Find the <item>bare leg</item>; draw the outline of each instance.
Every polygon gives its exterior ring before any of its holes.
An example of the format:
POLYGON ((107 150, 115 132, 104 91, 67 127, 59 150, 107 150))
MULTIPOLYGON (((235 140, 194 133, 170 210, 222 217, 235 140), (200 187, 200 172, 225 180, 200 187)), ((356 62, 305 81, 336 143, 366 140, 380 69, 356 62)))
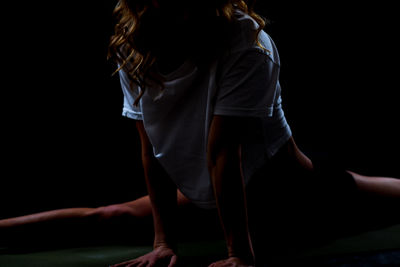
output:
MULTIPOLYGON (((144 196, 135 200, 128 202, 95 208, 70 208, 47 211, 18 217, 0 220, 0 242, 6 244, 10 243, 10 239, 18 239, 17 242, 24 241, 37 232, 44 236, 49 235, 59 235, 62 240, 61 233, 68 232, 78 237, 83 233, 87 234, 88 230, 96 231, 101 225, 121 228, 124 225, 134 229, 134 226, 130 227, 130 224, 141 219, 147 218, 151 216, 151 203, 148 196, 144 196)), ((189 200, 178 191, 178 204, 182 206, 189 203, 189 200)))
POLYGON ((145 201, 149 198, 143 197, 127 203, 118 204, 95 208, 70 208, 47 211, 8 219, 0 220, 0 244, 13 247, 28 246, 46 246, 55 242, 59 244, 65 244, 74 240, 86 241, 91 240, 95 241, 95 238, 104 239, 109 237, 110 230, 121 221, 127 224, 136 221, 149 215, 148 209, 151 211, 150 201, 145 201), (138 206, 138 210, 134 209, 138 206))
POLYGON ((40 223, 42 222, 62 219, 73 218, 82 218, 86 216, 91 212, 97 209, 93 208, 69 208, 67 209, 61 209, 42 212, 28 215, 5 219, 0 220, 0 229, 16 227, 19 227, 24 225, 40 223))
POLYGON ((47 223, 53 221, 57 221, 57 223, 62 223, 62 221, 70 221, 71 219, 84 221, 84 219, 91 218, 102 220, 107 220, 118 217, 122 215, 126 215, 134 217, 145 217, 151 214, 151 207, 150 202, 147 196, 146 196, 130 202, 118 204, 95 208, 69 208, 53 210, 6 219, 0 220, 0 229, 25 226, 35 224, 47 223))
MULTIPOLYGON (((96 208, 70 208, 47 211, 18 217, 0 220, 0 229, 15 227, 31 224, 35 224, 57 220, 58 222, 64 220, 74 218, 79 220, 90 217, 94 217, 100 220, 107 220, 125 215, 135 218, 143 218, 151 215, 151 204, 148 196, 144 196, 133 201, 96 208)), ((189 200, 178 190, 178 204, 183 205, 188 204, 189 200)))
POLYGON ((391 198, 400 199, 400 179, 393 178, 387 177, 378 177, 366 176, 350 171, 348 171, 354 178, 356 182, 358 189, 370 195, 386 197, 391 198))
MULTIPOLYGON (((95 216, 101 220, 105 220, 123 216, 127 215, 133 218, 142 218, 150 216, 152 212, 150 199, 148 195, 142 197, 132 201, 119 204, 111 205, 97 208, 86 212, 86 216, 95 216)), ((190 202, 178 189, 177 193, 178 199, 178 205, 183 206, 190 203, 190 202)))

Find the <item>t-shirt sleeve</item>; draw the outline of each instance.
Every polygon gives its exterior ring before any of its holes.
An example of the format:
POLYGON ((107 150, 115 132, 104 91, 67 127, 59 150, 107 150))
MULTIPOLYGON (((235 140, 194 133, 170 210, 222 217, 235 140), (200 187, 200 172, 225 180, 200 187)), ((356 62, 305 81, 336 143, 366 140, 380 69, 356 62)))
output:
POLYGON ((279 65, 272 60, 266 52, 259 48, 253 48, 230 55, 223 63, 220 72, 220 77, 215 101, 214 112, 215 115, 224 115, 246 117, 271 117, 273 112, 273 108, 279 93, 279 84, 278 80, 279 72, 279 65))
POLYGON ((122 116, 123 116, 136 120, 143 120, 141 108, 140 104, 138 105, 134 105, 135 100, 139 94, 139 89, 137 85, 131 81, 124 69, 121 69, 119 72, 120 83, 124 98, 123 103, 123 107, 122 116))

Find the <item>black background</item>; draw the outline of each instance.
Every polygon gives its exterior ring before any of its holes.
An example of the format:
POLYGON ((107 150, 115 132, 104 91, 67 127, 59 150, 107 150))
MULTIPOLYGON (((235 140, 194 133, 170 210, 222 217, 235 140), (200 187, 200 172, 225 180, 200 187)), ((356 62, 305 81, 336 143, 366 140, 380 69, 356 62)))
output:
MULTIPOLYGON (((139 146, 133 121, 121 117, 122 95, 117 76, 110 76, 116 66, 106 60, 108 41, 113 29, 112 11, 116 1, 54 1, 50 3, 17 3, 10 7, 3 6, 3 13, 9 15, 3 24, 1 88, 1 176, 0 217, 6 217, 55 208, 78 206, 98 206, 130 200, 144 193, 139 146)), ((383 2, 349 6, 339 1, 314 4, 259 1, 256 10, 271 21, 266 29, 278 46, 281 58, 281 82, 283 89, 284 108, 298 145, 308 153, 332 153, 339 156, 353 169, 372 175, 400 176, 399 163, 400 142, 398 93, 399 57, 398 25, 394 6, 385 6, 383 2)))

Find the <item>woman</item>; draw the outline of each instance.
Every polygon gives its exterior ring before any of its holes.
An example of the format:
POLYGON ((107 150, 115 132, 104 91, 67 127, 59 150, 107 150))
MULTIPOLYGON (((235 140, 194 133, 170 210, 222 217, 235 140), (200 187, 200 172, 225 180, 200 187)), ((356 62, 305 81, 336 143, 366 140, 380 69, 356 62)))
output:
MULTIPOLYGON (((333 196, 339 192, 343 196, 354 196, 359 190, 398 198, 400 194, 399 180, 389 178, 368 178, 350 171, 340 170, 313 162, 300 151, 296 145, 281 106, 281 88, 279 82, 279 54, 271 38, 262 30, 265 23, 252 9, 250 4, 240 0, 200 1, 138 1, 120 0, 116 8, 118 23, 110 46, 111 55, 118 61, 122 88, 125 96, 123 115, 135 119, 142 143, 142 157, 148 191, 151 200, 155 234, 153 251, 139 258, 114 266, 153 266, 160 262, 166 262, 168 266, 175 266, 177 261, 174 222, 177 205, 176 187, 193 203, 200 207, 217 208, 227 244, 228 258, 214 263, 209 266, 254 266, 255 255, 248 220, 255 220, 247 215, 253 208, 256 219, 258 205, 265 200, 256 197, 264 193, 258 189, 273 177, 297 177, 289 183, 295 183, 302 188, 316 188, 323 193, 315 195, 333 196), (248 205, 248 200, 257 202, 248 205)), ((278 181, 275 185, 285 186, 278 181)))
MULTIPOLYGON (((254 252, 253 245, 263 246, 262 231, 263 223, 259 223, 259 207, 266 208, 266 203, 279 199, 278 209, 283 210, 293 205, 292 201, 286 201, 275 191, 284 192, 292 198, 301 197, 303 204, 310 204, 312 198, 305 197, 308 193, 320 201, 332 198, 336 205, 338 193, 345 201, 361 192, 399 199, 400 185, 397 179, 367 177, 310 160, 296 146, 282 110, 279 80, 279 56, 273 41, 262 29, 265 22, 244 1, 228 0, 210 1, 120 0, 116 8, 118 23, 110 47, 111 54, 120 66, 121 85, 125 95, 123 115, 135 120, 142 143, 142 155, 149 195, 133 202, 94 209, 76 209, 44 212, 38 221, 45 221, 51 218, 77 218, 97 216, 107 218, 124 214, 130 217, 139 217, 153 214, 155 230, 154 250, 147 255, 115 266, 152 266, 159 262, 166 262, 166 266, 173 266, 177 263, 175 221, 177 204, 192 202, 203 208, 217 208, 227 243, 229 257, 209 266, 254 266, 256 256, 261 263, 262 253, 254 252)), ((7 226, 16 225, 18 218, 2 222, 7 226)))

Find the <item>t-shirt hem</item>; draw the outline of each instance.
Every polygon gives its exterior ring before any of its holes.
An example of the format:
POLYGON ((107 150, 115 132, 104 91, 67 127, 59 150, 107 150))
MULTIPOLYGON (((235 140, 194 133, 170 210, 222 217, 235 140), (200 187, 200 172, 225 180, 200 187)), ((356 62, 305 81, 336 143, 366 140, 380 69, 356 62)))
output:
POLYGON ((266 152, 267 152, 267 154, 268 158, 272 158, 285 143, 289 140, 292 135, 291 129, 288 126, 287 129, 284 135, 282 136, 275 142, 271 145, 269 147, 266 152))
POLYGON ((190 190, 189 190, 182 185, 175 181, 175 185, 176 184, 178 189, 180 190, 183 195, 187 197, 190 201, 192 203, 198 207, 200 208, 207 209, 212 209, 216 208, 216 203, 215 199, 211 199, 205 200, 194 199, 189 196, 193 195, 190 190))
POLYGON ((263 109, 258 109, 238 108, 223 107, 219 107, 215 109, 213 113, 215 115, 231 116, 248 117, 271 117, 273 114, 273 109, 272 107, 263 109))
POLYGON ((131 110, 125 109, 123 109, 122 116, 128 117, 128 118, 136 120, 143 120, 142 113, 135 112, 131 110))
POLYGON ((200 208, 205 209, 215 209, 216 207, 216 202, 214 201, 202 201, 190 200, 193 204, 200 208))

